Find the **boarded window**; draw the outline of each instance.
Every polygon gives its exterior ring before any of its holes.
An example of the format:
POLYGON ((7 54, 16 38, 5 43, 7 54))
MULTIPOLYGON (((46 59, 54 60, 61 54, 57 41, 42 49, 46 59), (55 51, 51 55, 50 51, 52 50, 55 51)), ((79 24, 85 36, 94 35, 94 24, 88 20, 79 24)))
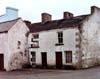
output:
POLYGON ((31 44, 31 48, 39 48, 39 42, 37 41, 33 41, 33 44, 31 44))
POLYGON ((72 51, 65 51, 65 57, 66 61, 65 59, 66 63, 72 63, 72 51))

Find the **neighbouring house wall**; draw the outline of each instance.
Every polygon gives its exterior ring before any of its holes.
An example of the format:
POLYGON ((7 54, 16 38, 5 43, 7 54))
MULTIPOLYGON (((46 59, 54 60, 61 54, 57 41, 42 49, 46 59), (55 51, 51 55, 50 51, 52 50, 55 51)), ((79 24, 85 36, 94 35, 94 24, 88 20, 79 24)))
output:
POLYGON ((7 69, 8 65, 8 34, 6 33, 0 33, 0 54, 4 54, 4 69, 7 69))
POLYGON ((27 34, 29 31, 28 27, 26 26, 24 22, 20 19, 19 19, 15 25, 9 30, 8 34, 8 38, 9 52, 9 68, 6 70, 11 70, 18 69, 22 68, 22 66, 28 63, 28 59, 27 44, 27 38, 28 38, 27 34))
POLYGON ((81 47, 83 55, 82 56, 82 67, 85 68, 99 64, 100 64, 100 10, 97 8, 94 9, 94 13, 92 13, 89 17, 85 19, 82 26, 83 28, 83 32, 81 38, 82 36, 82 40, 81 47))
POLYGON ((13 20, 18 18, 18 10, 10 7, 7 7, 6 10, 6 14, 0 16, 0 22, 3 22, 13 20))
MULTIPOLYGON (((36 52, 36 65, 41 65, 42 63, 41 56, 41 52, 47 52, 47 64, 50 65, 55 65, 56 63, 55 52, 61 51, 62 52, 63 64, 64 65, 71 65, 76 66, 78 62, 78 54, 79 48, 75 45, 79 45, 79 41, 75 40, 78 39, 79 39, 79 30, 76 28, 67 28, 63 29, 58 29, 47 31, 39 32, 39 40, 38 38, 39 44, 39 48, 30 48, 29 50, 31 54, 31 50, 32 51, 36 52), (67 51, 72 51, 72 63, 67 64, 65 61, 65 54, 64 52, 67 51), (63 41, 64 45, 62 45, 56 46, 56 45, 58 42, 58 35, 56 34, 60 31, 63 31, 63 41)), ((32 44, 31 40, 32 36, 32 32, 29 36, 28 41, 29 39, 29 48, 31 43, 32 44)), ((31 59, 31 55, 30 53, 30 57, 31 59)), ((35 39, 34 40, 35 42, 35 39)))

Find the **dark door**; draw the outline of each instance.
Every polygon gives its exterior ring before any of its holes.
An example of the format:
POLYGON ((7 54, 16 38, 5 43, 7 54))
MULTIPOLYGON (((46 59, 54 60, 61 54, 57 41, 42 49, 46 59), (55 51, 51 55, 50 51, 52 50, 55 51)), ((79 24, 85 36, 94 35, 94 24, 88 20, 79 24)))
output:
POLYGON ((47 67, 47 53, 46 52, 42 52, 41 54, 42 58, 42 67, 45 68, 47 67))
POLYGON ((4 55, 2 54, 0 54, 0 70, 3 70, 4 68, 4 55))
POLYGON ((61 69, 62 67, 62 52, 56 52, 56 68, 61 69))

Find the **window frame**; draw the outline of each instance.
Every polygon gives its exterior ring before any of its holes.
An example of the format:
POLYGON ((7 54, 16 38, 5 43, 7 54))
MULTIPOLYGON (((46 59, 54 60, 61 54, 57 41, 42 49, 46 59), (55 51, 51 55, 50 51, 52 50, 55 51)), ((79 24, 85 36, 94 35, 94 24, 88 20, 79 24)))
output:
POLYGON ((64 45, 63 42, 64 42, 63 37, 63 31, 59 31, 58 33, 57 31, 58 37, 58 43, 54 44, 57 46, 62 45, 64 45))
POLYGON ((58 34, 58 42, 59 44, 63 44, 63 31, 59 31, 58 34))
POLYGON ((39 39, 39 34, 32 34, 34 40, 35 39, 39 39))
POLYGON ((35 62, 36 62, 36 52, 32 51, 31 52, 31 59, 30 59, 32 63, 35 62), (35 54, 32 54, 33 53, 35 54))
POLYGON ((66 51, 64 52, 65 54, 65 63, 72 63, 73 60, 72 55, 72 51, 66 51))
POLYGON ((32 45, 29 47, 34 48, 39 48, 39 41, 33 41, 33 43, 29 45, 32 45), (37 43, 37 45, 33 44, 36 43, 37 43))

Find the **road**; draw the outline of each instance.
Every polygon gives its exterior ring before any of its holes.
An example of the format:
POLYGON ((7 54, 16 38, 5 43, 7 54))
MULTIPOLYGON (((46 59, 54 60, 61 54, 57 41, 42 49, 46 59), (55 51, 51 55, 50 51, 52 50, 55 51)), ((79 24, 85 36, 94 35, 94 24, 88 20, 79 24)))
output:
POLYGON ((0 71, 0 79, 100 79, 100 67, 96 67, 94 68, 87 69, 81 70, 46 70, 42 69, 44 70, 40 69, 30 69, 15 71, 6 72, 4 71, 0 71))

